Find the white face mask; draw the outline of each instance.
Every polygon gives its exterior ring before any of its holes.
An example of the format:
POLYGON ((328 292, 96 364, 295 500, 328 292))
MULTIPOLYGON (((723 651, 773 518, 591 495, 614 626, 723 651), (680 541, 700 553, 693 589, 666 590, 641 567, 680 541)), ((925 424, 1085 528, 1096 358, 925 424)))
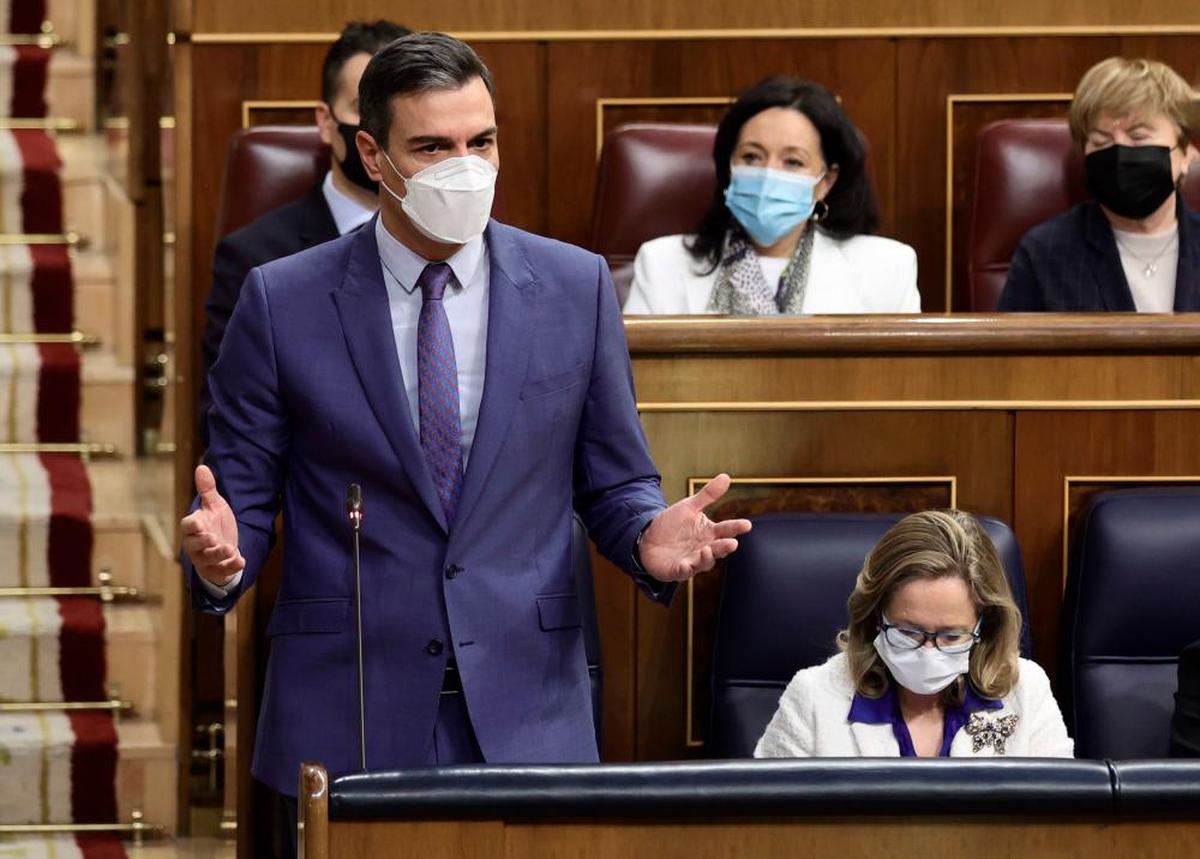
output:
POLYGON ((479 155, 451 157, 425 168, 406 179, 395 166, 387 152, 380 149, 389 164, 405 183, 407 192, 403 199, 383 181, 381 186, 399 202, 403 211, 416 229, 431 240, 447 244, 463 244, 482 234, 490 217, 498 169, 479 155))
POLYGON ((969 672, 970 650, 962 653, 946 653, 934 647, 920 647, 909 649, 901 649, 892 645, 881 629, 874 641, 875 649, 891 673, 896 682, 914 693, 928 695, 937 693, 945 689, 960 676, 969 672))

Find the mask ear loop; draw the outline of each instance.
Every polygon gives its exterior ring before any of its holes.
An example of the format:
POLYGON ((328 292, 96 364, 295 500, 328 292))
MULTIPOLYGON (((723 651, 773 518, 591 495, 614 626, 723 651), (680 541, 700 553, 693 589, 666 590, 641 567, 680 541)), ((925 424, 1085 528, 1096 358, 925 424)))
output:
MULTIPOLYGON (((380 147, 379 151, 384 157, 393 171, 405 184, 407 189, 407 180, 398 169, 390 157, 386 150, 380 147)), ((383 179, 382 170, 379 170, 378 161, 376 166, 380 173, 380 186, 384 188, 397 202, 403 204, 404 198, 397 194, 383 179)))

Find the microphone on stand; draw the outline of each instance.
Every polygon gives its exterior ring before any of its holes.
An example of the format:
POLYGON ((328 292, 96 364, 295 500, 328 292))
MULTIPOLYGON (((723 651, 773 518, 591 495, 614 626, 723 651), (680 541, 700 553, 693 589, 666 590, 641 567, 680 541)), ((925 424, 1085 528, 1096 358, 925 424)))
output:
POLYGON ((355 601, 357 616, 356 625, 360 728, 360 762, 363 772, 367 769, 366 756, 365 707, 363 652, 363 634, 361 600, 360 538, 363 516, 363 497, 360 485, 353 483, 349 485, 346 500, 346 511, 352 530, 353 552, 353 562, 355 581, 355 601))

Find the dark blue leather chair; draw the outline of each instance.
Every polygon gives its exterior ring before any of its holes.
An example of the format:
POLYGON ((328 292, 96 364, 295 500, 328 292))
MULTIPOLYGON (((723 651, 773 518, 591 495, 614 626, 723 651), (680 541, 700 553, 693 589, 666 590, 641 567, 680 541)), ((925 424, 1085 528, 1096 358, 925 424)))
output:
MULTIPOLYGON (((835 635, 848 623, 847 601, 868 551, 903 514, 831 514, 787 513, 754 517, 754 528, 727 563, 715 638, 711 748, 715 757, 749 757, 776 708, 781 693, 798 669, 822 663, 836 652, 835 635)), ((981 523, 996 546, 1018 606, 1025 620, 1020 651, 1026 657, 1032 652, 1023 561, 1010 527, 995 519, 980 517, 981 523)))
POLYGON ((592 568, 589 550, 589 540, 586 529, 578 515, 573 514, 572 551, 573 570, 581 613, 585 649, 591 686, 592 706, 597 745, 601 747, 602 721, 602 690, 603 680, 599 626, 596 608, 592 568))
POLYGON ((1200 637, 1200 489, 1153 487, 1102 492, 1091 501, 1082 521, 1069 575, 1064 607, 1060 702, 1079 757, 1106 758, 1155 758, 1168 756, 1178 657, 1186 646, 1200 637))

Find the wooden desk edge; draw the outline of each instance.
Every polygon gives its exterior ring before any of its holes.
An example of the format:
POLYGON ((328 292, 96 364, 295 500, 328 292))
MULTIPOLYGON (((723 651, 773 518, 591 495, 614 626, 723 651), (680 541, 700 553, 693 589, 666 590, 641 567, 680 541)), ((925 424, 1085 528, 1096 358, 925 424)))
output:
POLYGON ((981 353, 1053 354, 1098 352, 1109 353, 1200 353, 1200 314, 1141 315, 1137 314, 1059 314, 949 315, 924 314, 907 316, 878 315, 790 317, 626 316, 625 330, 632 355, 750 353, 832 354, 857 353, 880 354, 981 353))

